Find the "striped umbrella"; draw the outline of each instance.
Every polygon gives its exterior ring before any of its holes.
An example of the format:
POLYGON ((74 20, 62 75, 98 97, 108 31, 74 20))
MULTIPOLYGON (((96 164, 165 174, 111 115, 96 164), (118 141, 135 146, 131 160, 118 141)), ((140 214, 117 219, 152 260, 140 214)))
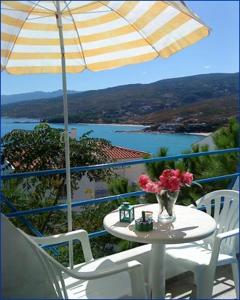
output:
POLYGON ((66 73, 80 72, 86 69, 93 71, 105 70, 132 64, 148 61, 158 57, 166 58, 180 50, 200 40, 209 34, 209 29, 186 5, 183 1, 1 1, 1 69, 13 74, 54 73, 62 73, 64 108, 66 165, 67 198, 68 208, 68 231, 72 230, 71 196, 68 121, 66 73))

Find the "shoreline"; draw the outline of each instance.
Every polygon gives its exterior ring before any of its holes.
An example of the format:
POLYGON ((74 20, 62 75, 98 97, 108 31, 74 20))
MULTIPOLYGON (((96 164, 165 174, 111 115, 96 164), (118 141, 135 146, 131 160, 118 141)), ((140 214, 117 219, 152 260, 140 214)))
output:
MULTIPOLYGON (((69 123, 69 125, 75 125, 73 124, 80 125, 95 125, 99 126, 104 125, 119 126, 123 126, 136 127, 141 127, 145 128, 149 127, 148 125, 138 124, 125 124, 119 123, 121 124, 117 123, 69 123)), ((64 124, 62 123, 48 123, 51 124, 64 124)), ((123 130, 122 132, 124 132, 123 130)))
MULTIPOLYGON (((151 127, 150 125, 136 124, 132 124, 106 123, 69 123, 68 126, 74 128, 74 125, 78 125, 89 126, 93 125, 96 126, 107 126, 105 125, 113 126, 126 127, 124 126, 133 127, 140 127, 143 129, 131 130, 117 130, 114 132, 119 133, 133 133, 138 134, 136 133, 143 134, 169 134, 190 135, 195 135, 205 137, 209 136, 213 132, 182 132, 182 133, 171 131, 173 132, 165 131, 144 131, 145 128, 151 127)), ((7 120, 11 120, 16 124, 26 124, 33 123, 37 124, 41 121, 36 119, 20 118, 13 118, 3 117, 2 116, 1 121, 7 120)), ((46 122, 49 124, 58 125, 65 125, 62 123, 50 123, 46 122)))
POLYGON ((200 132, 198 133, 186 133, 184 134, 193 135, 197 135, 206 137, 211 135, 213 133, 211 132, 203 133, 205 132, 200 132))
POLYGON ((207 133, 201 132, 178 132, 160 131, 152 131, 134 130, 117 130, 114 132, 119 133, 127 133, 150 134, 159 134, 159 135, 163 134, 167 134, 190 135, 195 135, 199 136, 206 137, 212 134, 212 132, 205 132, 207 133))
MULTIPOLYGON (((69 126, 80 125, 94 125, 99 126, 103 125, 120 126, 140 127, 145 128, 150 127, 150 125, 137 124, 119 123, 84 123, 86 122, 81 123, 77 122, 78 123, 73 123, 69 122, 68 124, 69 126)), ((1 116, 1 121, 5 121, 3 120, 9 121, 9 120, 13 123, 41 123, 41 120, 39 119, 23 118, 25 117, 18 118, 14 118, 3 116, 1 116)), ((64 123, 52 122, 45 122, 49 124, 60 125, 64 125, 64 123)))

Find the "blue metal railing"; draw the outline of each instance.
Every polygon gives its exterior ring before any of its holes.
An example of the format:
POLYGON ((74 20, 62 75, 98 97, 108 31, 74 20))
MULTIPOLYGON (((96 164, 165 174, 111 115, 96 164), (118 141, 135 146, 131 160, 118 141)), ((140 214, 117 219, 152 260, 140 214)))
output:
MULTIPOLYGON (((106 202, 110 202, 116 200, 121 200, 127 198, 137 197, 142 196, 146 194, 146 192, 142 191, 134 191, 136 192, 131 192, 118 195, 114 195, 105 197, 97 198, 89 200, 83 200, 75 201, 72 203, 72 207, 84 206, 89 205, 98 204, 106 202)), ((8 217, 17 217, 29 215, 34 215, 51 211, 54 211, 67 209, 67 204, 61 204, 59 205, 51 206, 29 210, 14 212, 7 214, 8 217)), ((210 182, 219 181, 227 179, 234 178, 240 175, 240 173, 235 173, 231 174, 220 176, 203 179, 196 180, 195 182, 200 183, 200 184, 210 182)))
MULTIPOLYGON (((162 161, 167 161, 192 158, 206 156, 215 155, 219 155, 233 153, 240 153, 240 148, 230 148, 232 149, 217 150, 206 152, 202 152, 162 157, 158 157, 147 159, 132 160, 121 162, 103 164, 90 166, 76 167, 71 168, 71 173, 86 171, 124 167, 130 166, 132 165, 143 164, 162 161)), ((81 200, 72 202, 72 207, 85 206, 87 205, 98 204, 105 202, 110 202, 116 200, 121 200, 126 198, 137 197, 144 195, 146 193, 143 191, 135 191, 137 192, 132 192, 118 195, 114 195, 105 197, 88 200, 81 200)), ((34 172, 28 172, 11 174, 3 175, 1 179, 6 180, 16 178, 23 178, 35 176, 46 176, 58 174, 63 174, 66 172, 65 169, 59 169, 55 170, 46 170, 34 172)), ((67 209, 67 203, 58 205, 35 209, 22 211, 14 212, 7 214, 8 217, 18 217, 30 215, 34 215, 46 212, 61 210, 67 209)), ((240 176, 239 172, 236 173, 195 180, 199 183, 204 183, 236 178, 238 176, 240 176)), ((100 231, 91 233, 89 235, 90 239, 91 238, 103 235, 107 233, 103 230, 100 231)))
MULTIPOLYGON (((85 171, 89 171, 105 169, 118 168, 125 167, 133 165, 150 163, 164 161, 168 161, 182 159, 200 157, 205 156, 225 154, 236 152, 240 152, 240 148, 232 148, 230 149, 218 150, 203 152, 201 152, 186 154, 175 155, 171 156, 157 157, 146 159, 131 160, 122 162, 110 163, 95 165, 90 166, 74 167, 71 168, 71 173, 76 173, 85 171)), ((7 179, 27 177, 38 176, 44 176, 60 174, 65 174, 67 170, 63 169, 58 169, 54 170, 45 170, 39 171, 10 174, 2 175, 2 179, 7 179)))

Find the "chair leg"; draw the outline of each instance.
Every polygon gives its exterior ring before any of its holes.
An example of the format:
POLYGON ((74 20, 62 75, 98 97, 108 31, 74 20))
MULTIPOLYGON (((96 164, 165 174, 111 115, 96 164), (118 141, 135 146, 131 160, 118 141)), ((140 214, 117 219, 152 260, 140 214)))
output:
POLYGON ((238 300, 239 298, 239 277, 238 262, 236 262, 232 264, 231 263, 233 276, 235 286, 236 296, 238 300))
POLYGON ((215 271, 209 269, 211 268, 205 269, 207 268, 201 268, 201 270, 196 270, 198 271, 194 272, 194 277, 196 285, 196 299, 211 299, 212 297, 213 286, 215 273, 215 271))

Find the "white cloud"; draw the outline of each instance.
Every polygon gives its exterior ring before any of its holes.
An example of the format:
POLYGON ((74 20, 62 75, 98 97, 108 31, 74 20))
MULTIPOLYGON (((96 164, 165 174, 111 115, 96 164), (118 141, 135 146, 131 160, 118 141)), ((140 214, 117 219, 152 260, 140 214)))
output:
POLYGON ((209 65, 205 65, 204 68, 206 69, 210 69, 212 67, 209 65))

